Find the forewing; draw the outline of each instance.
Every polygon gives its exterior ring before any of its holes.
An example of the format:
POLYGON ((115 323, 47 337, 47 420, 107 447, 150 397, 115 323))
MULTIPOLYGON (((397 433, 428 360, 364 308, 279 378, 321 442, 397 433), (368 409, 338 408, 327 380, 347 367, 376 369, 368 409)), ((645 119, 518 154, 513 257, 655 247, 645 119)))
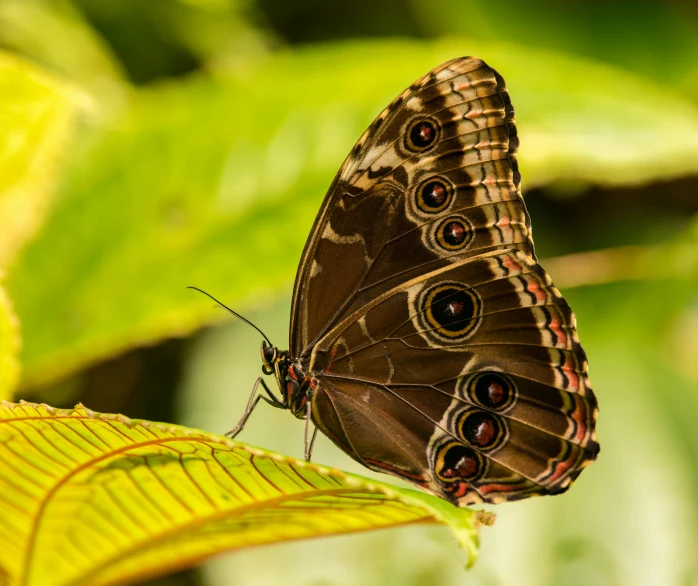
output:
POLYGON ((495 249, 516 248, 535 258, 526 210, 519 191, 520 178, 514 154, 518 145, 513 111, 503 79, 481 60, 467 57, 443 64, 410 86, 383 111, 359 140, 329 189, 305 247, 296 280, 292 308, 290 349, 292 357, 308 357, 313 344, 338 322, 374 298, 411 278, 495 249))

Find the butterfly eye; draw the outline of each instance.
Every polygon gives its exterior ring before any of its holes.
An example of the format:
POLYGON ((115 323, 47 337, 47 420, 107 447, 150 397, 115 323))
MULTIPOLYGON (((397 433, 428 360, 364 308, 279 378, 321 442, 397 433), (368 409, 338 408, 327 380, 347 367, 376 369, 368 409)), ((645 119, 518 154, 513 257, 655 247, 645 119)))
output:
POLYGON ((270 367, 272 364, 276 356, 276 350, 273 346, 269 346, 263 341, 261 349, 261 353, 264 366, 270 367))
POLYGON ((453 191, 451 184, 440 178, 430 178, 419 186, 416 191, 416 201, 418 209, 422 212, 431 214, 440 212, 447 208, 451 202, 453 191))
POLYGON ((503 422, 497 416, 478 410, 471 410, 464 413, 459 419, 457 426, 463 439, 473 446, 483 450, 489 450, 500 446, 506 435, 506 428, 503 422))
POLYGON ((481 302, 477 294, 471 289, 459 283, 444 283, 429 290, 423 298, 423 310, 429 330, 450 340, 463 340, 472 333, 480 323, 481 311, 481 302))
POLYGON ((496 372, 486 372, 477 374, 467 382, 466 392, 472 401, 484 408, 500 412, 505 410, 513 404, 516 397, 516 388, 512 380, 504 374, 496 372))
POLYGON ((405 138, 405 145, 408 150, 414 152, 422 152, 430 148, 438 141, 440 134, 440 126, 433 118, 421 118, 411 123, 408 128, 405 138))
POLYGON ((482 457, 470 448, 459 443, 454 442, 450 442, 439 448, 436 459, 435 470, 438 476, 446 482, 458 480, 474 480, 481 476, 484 469, 484 461, 482 457))
POLYGON ((436 241, 441 248, 450 251, 462 250, 469 245, 473 237, 473 229, 470 223, 463 217, 458 216, 448 218, 439 223, 435 232, 436 241))

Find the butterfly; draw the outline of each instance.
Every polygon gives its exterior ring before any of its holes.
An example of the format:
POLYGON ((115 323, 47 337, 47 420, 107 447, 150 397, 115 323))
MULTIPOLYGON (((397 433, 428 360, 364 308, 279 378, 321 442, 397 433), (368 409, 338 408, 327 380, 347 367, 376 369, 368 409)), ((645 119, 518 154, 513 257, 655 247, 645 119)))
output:
POLYGON ((440 65, 407 88, 378 116, 352 149, 326 194, 302 254, 293 292, 289 351, 281 351, 267 340, 262 343, 263 374, 274 375, 282 397, 275 395, 260 376, 242 418, 229 435, 238 435, 260 398, 306 421, 306 456, 309 460, 317 429, 351 457, 368 468, 402 478, 460 506, 500 502, 565 491, 600 451, 595 432, 598 407, 587 375, 587 359, 577 336, 574 314, 536 259, 528 214, 520 192, 520 176, 515 155, 519 143, 510 98, 502 77, 480 59, 465 56, 440 65))

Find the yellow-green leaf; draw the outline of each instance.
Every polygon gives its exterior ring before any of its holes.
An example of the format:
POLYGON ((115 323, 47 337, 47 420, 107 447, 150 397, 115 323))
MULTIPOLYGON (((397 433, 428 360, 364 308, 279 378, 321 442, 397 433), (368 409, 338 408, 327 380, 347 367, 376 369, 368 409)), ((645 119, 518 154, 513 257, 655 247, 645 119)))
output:
POLYGON ((57 71, 91 91, 101 92, 100 98, 107 101, 119 88, 114 84, 124 76, 121 66, 107 43, 84 16, 76 2, 61 0, 0 0, 0 44, 45 66, 53 71, 57 71))
POLYGON ((0 267, 6 267, 13 259, 20 248, 36 231, 44 217, 52 190, 55 186, 59 160, 65 153, 76 103, 76 93, 63 83, 34 66, 8 53, 0 52, 0 227, 0 267))
MULTIPOLYGON (((2 279, 0 279, 0 400, 10 398, 19 378, 20 366, 18 356, 20 345, 20 339, 19 322, 14 313, 11 303, 3 286, 2 279)), ((0 584, 2 584, 1 573, 0 575, 0 584)))
POLYGON ((1 402, 0 413, 0 570, 10 585, 103 585, 129 582, 190 566, 217 553, 242 547, 310 537, 340 534, 426 522, 444 523, 451 527, 467 552, 468 563, 474 562, 478 545, 477 527, 480 517, 475 511, 457 508, 440 499, 416 491, 399 488, 275 454, 197 430, 143 421, 132 421, 120 415, 100 415, 78 405, 75 410, 57 410, 45 405, 1 402))

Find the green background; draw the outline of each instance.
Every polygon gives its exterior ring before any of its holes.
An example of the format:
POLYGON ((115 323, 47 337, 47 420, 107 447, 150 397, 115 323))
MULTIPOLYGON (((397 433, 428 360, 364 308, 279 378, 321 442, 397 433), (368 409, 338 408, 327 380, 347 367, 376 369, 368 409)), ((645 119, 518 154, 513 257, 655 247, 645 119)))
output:
MULTIPOLYGON (((352 145, 374 116, 408 84, 444 60, 469 53, 483 58, 506 78, 517 114, 524 191, 539 257, 574 308, 599 402, 600 458, 565 495, 499 506, 496 526, 482 529, 482 557, 472 572, 463 572, 463 556, 445 528, 417 527, 246 550, 156 582, 174 585, 559 585, 698 585, 698 282, 698 7, 688 0, 619 2, 360 0, 356 2, 261 0, 0 0, 0 46, 36 65, 50 81, 14 77, 0 88, 0 107, 5 135, 20 103, 42 138, 38 155, 17 159, 9 147, 0 162, 0 264, 22 337, 21 377, 13 396, 68 408, 80 400, 93 409, 224 432, 237 422, 259 369, 259 336, 185 286, 200 286, 251 318, 278 346, 286 346, 291 288, 299 256, 323 194, 352 145)), ((240 438, 245 442, 301 457, 303 425, 288 414, 260 406, 240 438)), ((321 436, 313 459, 351 471, 367 474, 321 436)), ((0 375, 0 387, 9 388, 16 377, 10 365, 0 375)), ((15 326, 0 319, 1 333, 15 326)))

